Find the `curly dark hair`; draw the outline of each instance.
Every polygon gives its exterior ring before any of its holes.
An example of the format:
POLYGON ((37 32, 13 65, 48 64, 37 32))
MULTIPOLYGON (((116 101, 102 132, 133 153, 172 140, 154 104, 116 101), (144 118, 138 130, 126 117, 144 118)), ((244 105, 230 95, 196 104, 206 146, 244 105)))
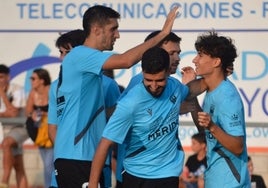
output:
POLYGON ((210 31, 207 31, 209 32, 203 34, 198 37, 195 43, 195 47, 198 52, 201 52, 215 58, 220 58, 221 60, 222 68, 225 74, 226 77, 228 72, 226 67, 233 67, 233 63, 235 59, 237 56, 237 51, 232 39, 228 37, 222 36, 218 36, 217 32, 214 30, 210 31))

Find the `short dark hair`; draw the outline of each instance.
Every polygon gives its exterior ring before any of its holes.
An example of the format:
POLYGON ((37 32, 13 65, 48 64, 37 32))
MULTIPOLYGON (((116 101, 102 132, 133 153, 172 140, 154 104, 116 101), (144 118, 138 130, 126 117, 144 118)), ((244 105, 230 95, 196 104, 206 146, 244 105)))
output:
MULTIPOLYGON (((174 33, 172 32, 170 32, 167 36, 158 43, 157 46, 161 47, 162 45, 165 41, 169 41, 177 43, 180 43, 181 42, 181 38, 174 33)), ((156 31, 154 31, 149 34, 145 39, 144 41, 146 41, 154 37, 160 33, 162 31, 158 30, 156 31)))
POLYGON ((233 63, 235 59, 237 56, 236 48, 233 43, 233 40, 230 38, 222 36, 218 36, 217 32, 213 30, 205 33, 199 36, 198 37, 195 43, 195 47, 198 52, 201 52, 215 58, 220 58, 221 60, 222 68, 225 74, 226 77, 227 75, 227 67, 233 67, 233 63))
POLYGON ((86 36, 85 32, 84 31, 80 29, 76 29, 60 35, 56 41, 55 45, 56 45, 57 49, 58 48, 62 47, 68 50, 70 49, 70 44, 73 49, 75 47, 83 44, 85 40, 86 36))
POLYGON ((164 70, 167 71, 169 70, 169 62, 170 62, 169 58, 169 54, 163 49, 159 47, 155 47, 151 48, 146 51, 145 52, 142 57, 141 63, 142 71, 146 73, 153 74, 159 73, 160 72, 164 70))
POLYGON ((199 132, 193 135, 192 136, 191 138, 199 142, 200 143, 205 143, 206 145, 206 140, 205 133, 203 132, 199 132))
POLYGON ((0 73, 5 74, 9 74, 10 72, 10 71, 9 67, 5 66, 7 65, 1 64, 0 65, 0 73))
POLYGON ((36 73, 38 76, 38 78, 44 80, 44 85, 46 86, 51 84, 51 79, 49 73, 46 69, 40 68, 33 70, 33 73, 36 73))
POLYGON ((112 18, 118 19, 120 18, 120 14, 116 11, 111 8, 100 5, 96 5, 87 9, 83 16, 83 27, 87 37, 90 33, 90 31, 92 24, 96 23, 100 25, 104 25, 108 23, 109 23, 109 19, 112 18))

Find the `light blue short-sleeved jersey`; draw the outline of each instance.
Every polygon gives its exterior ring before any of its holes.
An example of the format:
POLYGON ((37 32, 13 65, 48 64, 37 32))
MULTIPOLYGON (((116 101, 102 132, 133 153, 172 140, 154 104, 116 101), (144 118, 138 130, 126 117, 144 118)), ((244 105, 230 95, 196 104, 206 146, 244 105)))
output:
POLYGON ((55 144, 54 149, 55 159, 59 158, 92 161, 96 149, 101 138, 102 133, 106 123, 104 104, 103 90, 101 82, 101 70, 104 63, 112 54, 106 53, 84 46, 79 46, 72 49, 65 57, 62 63, 62 83, 58 89, 57 98, 57 124, 58 124, 55 144))
POLYGON ((250 187, 250 183, 247 165, 247 153, 245 125, 244 113, 244 109, 242 101, 237 90, 233 84, 228 80, 222 82, 216 89, 211 92, 206 93, 203 106, 203 110, 211 115, 212 121, 223 129, 227 133, 234 136, 244 136, 244 149, 241 155, 237 156, 233 154, 224 148, 212 135, 208 130, 206 130, 207 150, 207 159, 208 167, 205 173, 205 187, 208 188, 220 187, 225 188, 230 188, 239 187, 243 188, 250 187), (219 148, 230 159, 239 175, 234 175, 231 170, 228 164, 224 158, 215 151, 219 148), (240 183, 238 181, 240 176, 240 183))
POLYGON ((105 75, 102 75, 102 83, 104 92, 105 106, 107 108, 109 108, 115 106, 120 95, 120 91, 117 82, 113 79, 105 75))
MULTIPOLYGON (((125 154, 125 144, 118 144, 117 149, 117 155, 116 172, 116 180, 122 182, 122 171, 124 170, 123 165, 123 161, 125 154)), ((119 100, 125 96, 130 90, 131 89, 135 86, 143 81, 143 75, 144 74, 140 73, 131 78, 131 79, 128 85, 124 90, 121 95, 120 94, 119 100)))
MULTIPOLYGON (((115 106, 120 95, 119 87, 118 86, 116 82, 112 79, 104 75, 102 75, 102 85, 104 93, 105 101, 105 108, 115 106)), ((57 114, 56 95, 58 83, 58 79, 53 82, 52 82, 49 93, 49 103, 48 120, 49 124, 52 124, 57 125, 57 114)), ((111 185, 111 171, 110 167, 105 167, 103 173, 104 171, 105 181, 105 187, 110 187, 111 185)), ((52 176, 53 179, 55 179, 55 176, 52 176)), ((55 185, 57 184, 53 184, 51 185, 55 185)))
POLYGON ((145 178, 159 178, 177 176, 181 173, 184 160, 184 153, 181 149, 181 144, 178 137, 179 111, 181 103, 186 97, 189 91, 187 86, 184 85, 174 78, 168 78, 167 84, 165 90, 159 98, 155 98, 149 93, 147 91, 141 82, 134 87, 118 102, 117 107, 113 115, 110 119, 102 136, 108 139, 121 144, 126 144, 126 154, 124 160, 124 169, 129 173, 135 176, 145 178))
POLYGON ((138 74, 131 78, 131 79, 128 85, 124 90, 120 96, 119 100, 125 96, 130 90, 131 89, 135 86, 143 81, 143 75, 144 74, 140 73, 138 74))
MULTIPOLYGON (((120 95, 120 91, 118 85, 115 80, 104 75, 102 75, 102 84, 104 95, 105 103, 105 107, 111 107, 115 106, 120 95)), ((56 79, 56 80, 52 82, 49 93, 49 104, 48 119, 48 123, 51 124, 57 124, 57 111, 56 106, 57 108, 56 101, 56 96, 58 81, 58 79, 56 79)))
POLYGON ((57 105, 56 100, 57 102, 56 98, 57 100, 56 92, 58 83, 58 79, 57 79, 51 83, 49 91, 49 100, 48 117, 48 123, 50 124, 57 125, 57 105))

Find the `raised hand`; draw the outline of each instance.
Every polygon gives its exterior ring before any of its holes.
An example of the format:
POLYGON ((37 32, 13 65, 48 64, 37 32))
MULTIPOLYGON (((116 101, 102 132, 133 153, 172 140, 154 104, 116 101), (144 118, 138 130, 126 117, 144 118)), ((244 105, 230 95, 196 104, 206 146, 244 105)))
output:
POLYGON ((185 67, 184 66, 181 70, 182 78, 182 83, 185 84, 186 84, 191 81, 195 79, 196 78, 196 74, 193 68, 189 66, 185 67))
POLYGON ((179 8, 180 7, 177 6, 173 7, 167 16, 166 20, 163 26, 162 31, 167 35, 171 32, 173 25, 174 21, 176 18, 179 12, 179 8))

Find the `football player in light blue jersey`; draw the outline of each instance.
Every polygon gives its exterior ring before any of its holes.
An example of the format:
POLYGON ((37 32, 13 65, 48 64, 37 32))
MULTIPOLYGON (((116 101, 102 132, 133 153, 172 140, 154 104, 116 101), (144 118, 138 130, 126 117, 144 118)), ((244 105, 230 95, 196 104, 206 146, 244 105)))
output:
MULTIPOLYGON (((86 36, 84 31, 79 29, 76 29, 60 35, 56 41, 55 45, 59 50, 60 54, 60 58, 62 61, 64 57, 69 53, 71 49, 77 46, 82 45, 84 41, 86 36)), ((58 78, 51 83, 49 93, 49 101, 48 118, 48 122, 49 136, 52 142, 54 143, 57 127, 56 128, 57 122, 57 113, 56 106, 57 108, 56 94, 58 82, 58 78)), ((50 188, 54 188, 58 187, 55 176, 54 172, 52 175, 50 188)))
POLYGON ((200 94, 202 89, 200 81, 190 83, 189 88, 176 79, 169 76, 169 55, 164 49, 157 47, 153 47, 145 52, 142 58, 143 81, 131 89, 118 103, 115 112, 111 117, 103 133, 103 137, 97 150, 93 161, 89 183, 89 188, 97 188, 97 183, 109 149, 114 143, 125 144, 126 148, 126 153, 124 159, 123 187, 147 188, 154 187, 161 187, 178 188, 178 177, 182 170, 184 159, 184 154, 178 135, 179 116, 180 106, 183 100, 200 94))
POLYGON ((195 71, 197 75, 203 77, 204 80, 208 87, 204 100, 203 107, 203 112, 198 112, 198 121, 197 125, 205 129, 207 144, 207 167, 204 178, 206 188, 213 188, 217 187, 226 188, 233 188, 237 187, 242 188, 250 188, 250 180, 247 165, 247 151, 245 126, 244 109, 241 98, 236 88, 231 81, 226 78, 228 74, 227 67, 232 66, 235 59, 237 57, 236 48, 230 38, 218 35, 215 31, 211 31, 198 37, 195 43, 197 54, 193 61, 196 67, 195 71))
MULTIPOLYGON (((73 30, 63 34, 57 39, 56 43, 56 47, 59 48, 60 54, 60 59, 62 60, 69 53, 71 49, 77 46, 82 45, 85 39, 85 32, 82 30, 76 29, 78 30, 73 30)), ((118 99, 120 94, 119 88, 116 82, 111 78, 105 75, 102 75, 102 84, 104 92, 106 119, 108 120, 115 108, 118 99)), ((51 140, 55 140, 57 122, 56 97, 57 88, 58 82, 57 78, 51 85, 50 89, 49 98, 49 105, 48 118, 50 134, 51 140)), ((111 163, 105 167, 104 175, 105 187, 111 187, 111 163)), ((51 187, 57 187, 56 180, 55 181, 55 174, 52 179, 51 187)))
MULTIPOLYGON (((165 37, 162 41, 157 44, 157 46, 162 48, 168 52, 170 60, 170 64, 169 71, 170 75, 174 74, 177 72, 177 68, 180 62, 180 58, 181 48, 180 46, 181 38, 171 31, 170 34, 165 37)), ((124 145, 118 145, 117 151, 117 155, 116 172, 116 178, 117 182, 116 184, 116 188, 120 188, 121 187, 122 177, 121 172, 122 174, 123 168, 122 160, 124 157, 124 145)), ((142 72, 132 77, 128 85, 124 90, 120 97, 121 98, 125 96, 131 88, 132 88, 139 83, 143 82, 143 76, 142 72)), ((146 41, 157 35, 160 31, 158 30, 154 31, 148 35, 145 39, 145 41, 146 41)), ((195 78, 195 74, 194 77, 189 79, 191 80, 195 78)))
MULTIPOLYGON (((102 70, 111 69, 129 68, 140 60, 143 53, 148 49, 154 46, 164 38, 171 30, 175 19, 178 13, 178 7, 174 7, 168 14, 162 30, 159 34, 146 42, 139 45, 121 54, 103 53, 107 50, 113 50, 113 46, 116 40, 120 37, 118 29, 119 26, 118 21, 120 14, 111 8, 99 5, 96 5, 88 8, 83 16, 83 27, 86 34, 86 38, 84 44, 73 49, 64 57, 62 64, 62 68, 60 72, 57 96, 57 131, 55 139, 54 151, 55 161, 55 168, 57 172, 57 182, 59 187, 69 188, 84 186, 88 181, 90 173, 91 162, 105 126, 106 124, 105 110, 103 91, 101 84, 102 80, 101 76, 102 70)), ((106 164, 110 164, 110 158, 105 158, 106 164)), ((103 187, 103 176, 99 182, 101 187, 103 187)))
MULTIPOLYGON (((157 44, 157 46, 162 48, 166 50, 168 52, 170 59, 170 66, 169 71, 170 75, 175 74, 177 70, 177 68, 180 62, 180 58, 181 48, 180 46, 181 38, 174 33, 172 32, 170 32, 164 39, 157 44)), ((144 74, 140 73, 131 78, 131 79, 128 85, 124 90, 120 97, 121 98, 133 87, 139 83, 142 82, 143 78, 143 75, 144 74)), ((158 31, 154 31, 147 36, 144 41, 146 41, 152 38, 158 34, 159 34, 160 30, 156 30, 158 31)))
MULTIPOLYGON (((60 60, 64 60, 62 59, 69 53, 71 49, 84 43, 86 36, 84 31, 79 29, 75 29, 77 30, 72 30, 66 33, 61 34, 56 41, 55 46, 59 49, 60 55, 60 60)), ((49 92, 49 108, 48 113, 49 133, 50 139, 51 139, 53 143, 54 143, 56 132, 57 117, 57 113, 56 106, 57 108, 56 99, 56 95, 58 83, 58 78, 51 83, 51 84, 49 92)))

